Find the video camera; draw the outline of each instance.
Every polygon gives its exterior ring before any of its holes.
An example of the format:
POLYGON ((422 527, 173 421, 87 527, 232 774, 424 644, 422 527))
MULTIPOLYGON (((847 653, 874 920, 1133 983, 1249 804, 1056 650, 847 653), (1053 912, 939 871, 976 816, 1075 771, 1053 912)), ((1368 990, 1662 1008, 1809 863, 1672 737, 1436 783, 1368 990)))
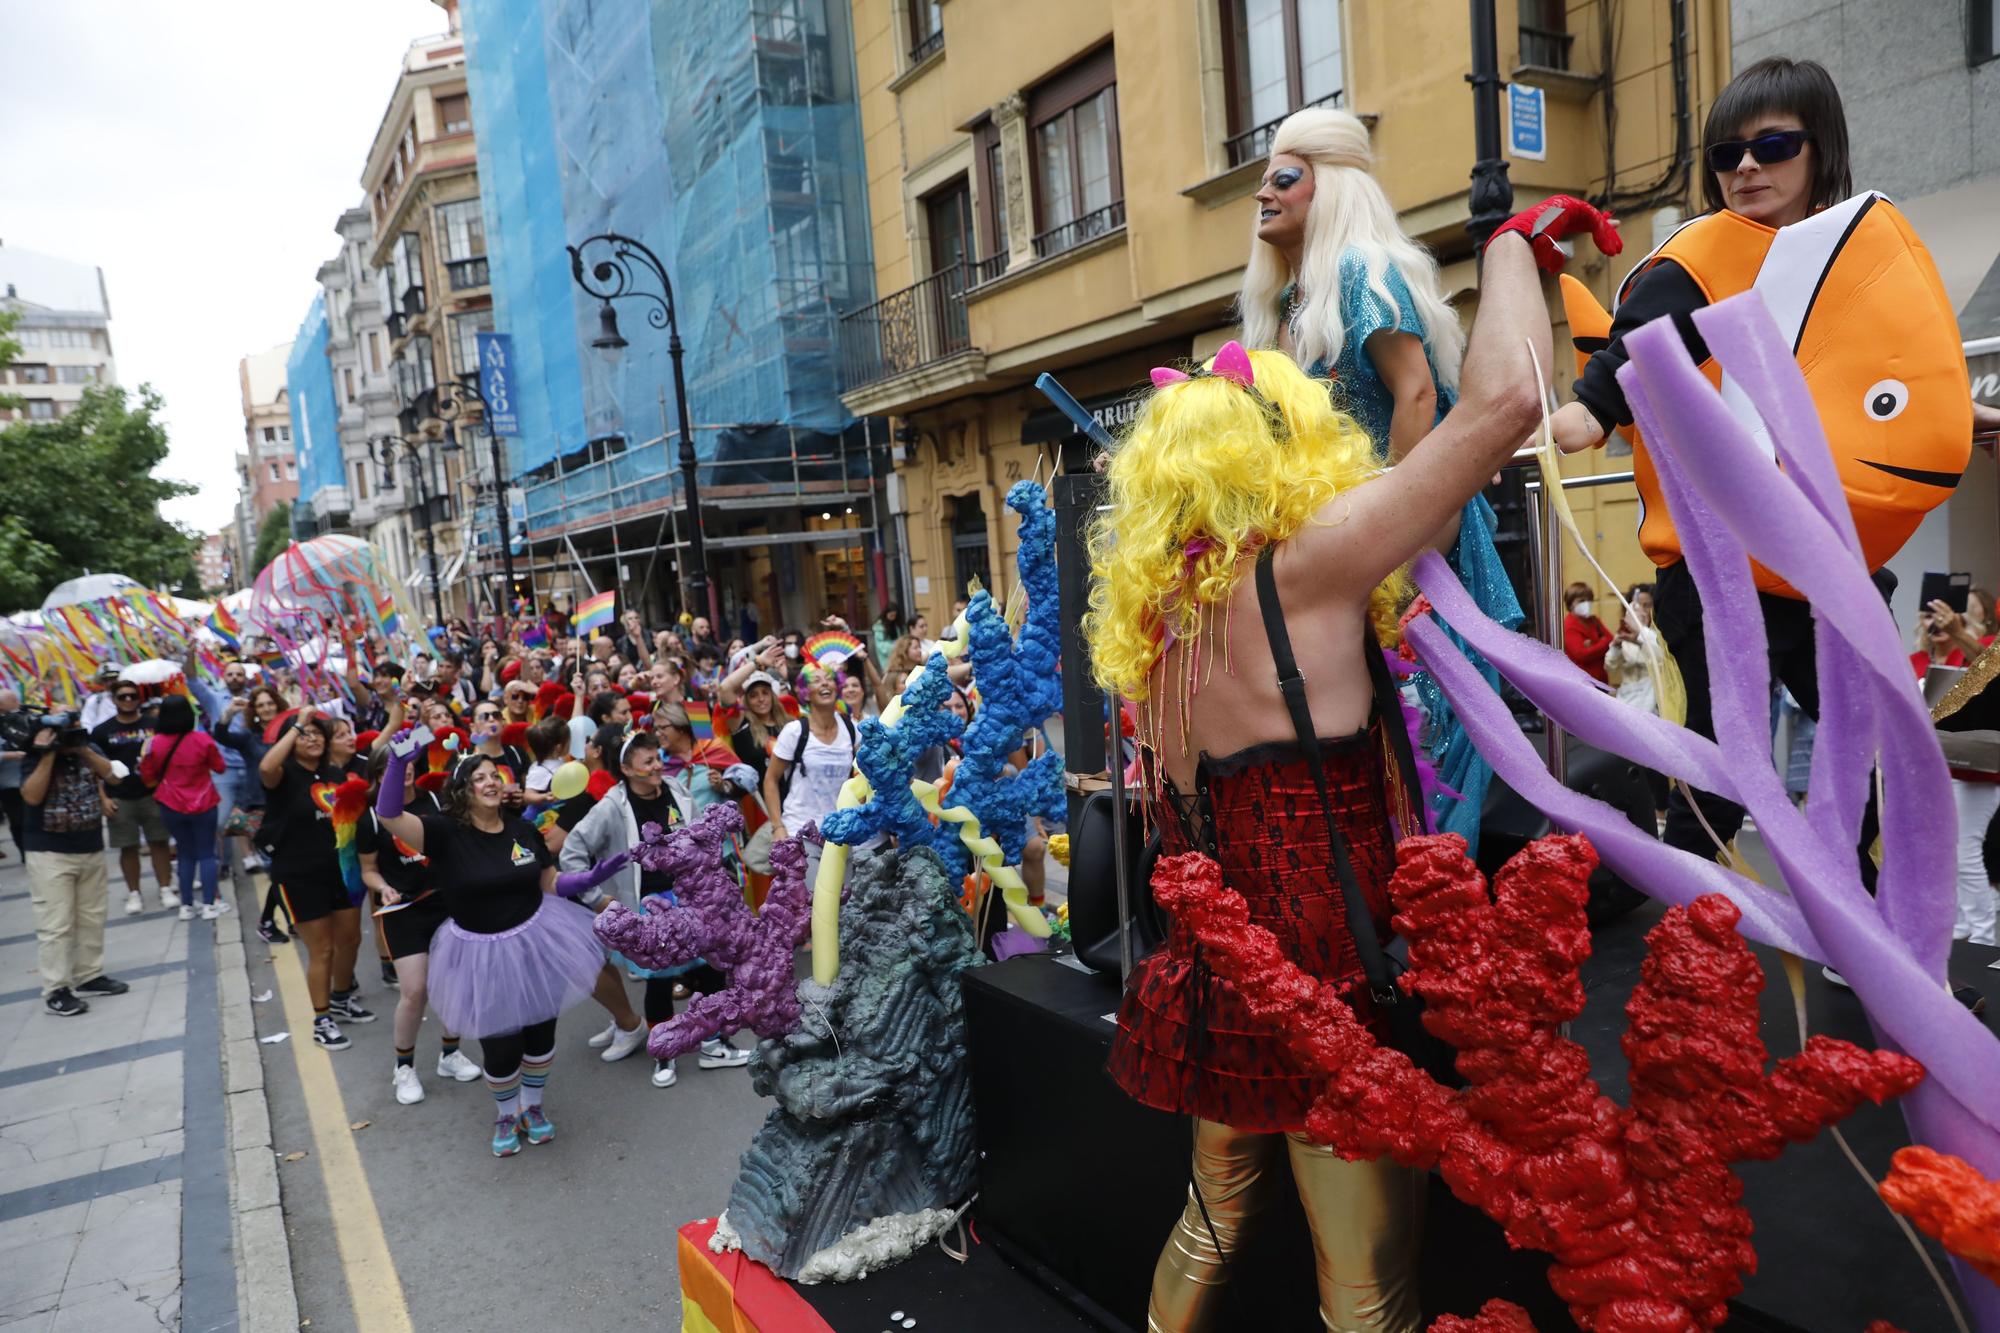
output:
POLYGON ((55 746, 60 749, 79 749, 87 745, 89 740, 88 732, 83 728, 77 716, 66 712, 44 714, 38 721, 41 727, 52 729, 56 732, 55 746))

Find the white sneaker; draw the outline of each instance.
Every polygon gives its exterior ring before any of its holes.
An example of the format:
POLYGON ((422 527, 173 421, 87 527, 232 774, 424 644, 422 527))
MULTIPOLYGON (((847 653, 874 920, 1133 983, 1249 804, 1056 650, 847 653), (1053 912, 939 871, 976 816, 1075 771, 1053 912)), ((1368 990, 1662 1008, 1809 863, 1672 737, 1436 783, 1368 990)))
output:
POLYGON ((610 1044, 618 1034, 619 1030, 614 1020, 603 1030, 591 1036, 586 1043, 590 1049, 602 1049, 610 1044))
POLYGON ((629 1031, 618 1030, 599 1058, 608 1063, 623 1060, 643 1046, 649 1034, 648 1026, 643 1021, 629 1031))
POLYGON ((697 1065, 700 1069, 731 1068, 747 1065, 751 1057, 751 1052, 731 1045, 719 1039, 711 1039, 701 1044, 697 1065))
POLYGON ((194 907, 190 904, 183 904, 178 909, 178 919, 181 921, 189 921, 194 919, 195 911, 194 907))
POLYGON ((161 910, 171 910, 178 905, 178 897, 175 891, 163 889, 159 892, 161 910))
POLYGON ((461 1052, 455 1050, 447 1054, 441 1054, 437 1064, 438 1077, 451 1079, 461 1082, 470 1082, 478 1079, 483 1075, 480 1066, 472 1061, 461 1052))
POLYGON ((200 911, 200 915, 203 920, 212 921, 221 915, 222 909, 219 902, 211 902, 203 905, 200 911))
POLYGON ((143 895, 135 890, 128 892, 125 909, 128 915, 142 914, 145 909, 143 895))
POLYGON ((658 1088, 667 1088, 675 1085, 677 1077, 674 1061, 656 1062, 656 1068, 651 1078, 652 1085, 658 1088))
POLYGON ((228 912, 233 909, 227 896, 218 896, 214 904, 217 916, 228 912))
POLYGON ((394 1067, 393 1082, 396 1100, 403 1105, 413 1105, 425 1099, 425 1093, 413 1067, 399 1064, 394 1067))

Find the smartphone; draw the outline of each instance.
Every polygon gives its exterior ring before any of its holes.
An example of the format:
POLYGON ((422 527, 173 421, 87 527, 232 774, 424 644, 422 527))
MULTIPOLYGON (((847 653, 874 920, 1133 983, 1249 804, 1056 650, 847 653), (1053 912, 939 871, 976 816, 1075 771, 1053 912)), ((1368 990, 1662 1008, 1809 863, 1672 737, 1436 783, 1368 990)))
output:
POLYGON ((1934 601, 1942 601, 1956 613, 1963 615, 1967 610, 1971 579, 1970 572, 1925 572, 1922 580, 1919 601, 1919 610, 1926 609, 1934 601))

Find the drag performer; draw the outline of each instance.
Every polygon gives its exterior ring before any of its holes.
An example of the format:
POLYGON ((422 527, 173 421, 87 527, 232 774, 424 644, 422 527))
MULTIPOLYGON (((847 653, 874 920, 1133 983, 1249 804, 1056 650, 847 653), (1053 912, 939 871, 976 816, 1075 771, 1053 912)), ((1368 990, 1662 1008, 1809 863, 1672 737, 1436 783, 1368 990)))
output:
MULTIPOLYGON (((398 988, 397 1005, 391 1022, 396 1053, 392 1076, 396 1101, 406 1106, 423 1100, 425 1095, 415 1068, 415 1046, 428 996, 428 966, 431 938, 447 918, 440 897, 430 885, 428 859, 382 829, 379 818, 371 808, 358 822, 357 843, 363 881, 379 898, 384 907, 375 916, 376 929, 392 961, 398 988)), ((480 1076, 479 1068, 460 1051, 460 1038, 445 1029, 436 1068, 439 1077, 468 1083, 480 1076)), ((415 814, 442 813, 435 793, 421 789, 410 798, 408 811, 415 814)), ((370 776, 378 785, 392 755, 380 749, 369 760, 370 776)))
MULTIPOLYGON (((1283 349, 1315 378, 1330 379, 1336 406, 1370 437, 1377 460, 1398 464, 1456 403, 1465 338, 1456 316, 1442 298, 1437 265, 1429 253, 1401 230, 1395 211, 1372 175, 1368 131, 1359 119, 1341 109, 1309 108, 1287 117, 1277 129, 1257 199, 1259 211, 1240 301, 1245 340, 1250 346, 1283 349)), ((1462 834, 1477 851, 1480 815, 1491 773, 1427 673, 1416 678, 1430 720, 1428 742, 1442 783, 1458 796, 1443 795, 1431 818, 1436 829, 1462 834)), ((1495 513, 1483 495, 1473 495, 1436 535, 1435 544, 1489 618, 1514 629, 1523 613, 1494 546, 1495 513)), ((1499 675, 1475 655, 1473 659, 1497 689, 1499 675)))
POLYGON ((603 959, 588 915, 548 896, 578 896, 620 871, 631 853, 610 857, 590 870, 559 876, 535 827, 505 806, 505 784, 491 757, 474 751, 457 759, 441 794, 442 814, 418 816, 405 811, 405 780, 415 740, 405 736, 394 742, 374 808, 384 831, 430 861, 431 881, 447 916, 431 940, 430 998, 446 1030, 479 1038, 485 1078, 498 1106, 491 1148, 498 1157, 553 1139, 555 1129, 542 1107, 542 1094, 554 1056, 556 1019, 565 1008, 591 994, 603 959))
MULTIPOLYGON (((1366 655, 1393 629, 1401 567, 1459 514, 1539 419, 1530 343, 1548 365, 1549 326, 1527 240, 1509 233, 1492 244, 1457 410, 1408 449, 1414 465, 1380 472, 1373 441, 1282 353, 1227 346, 1194 378, 1156 370, 1157 391, 1107 465, 1112 507, 1091 537, 1095 580, 1086 629, 1097 679, 1138 702, 1163 855, 1199 851, 1219 861, 1225 880, 1308 974, 1337 986, 1371 1022, 1383 1017, 1365 986, 1338 879, 1357 884, 1363 910, 1386 937, 1393 809, 1409 815, 1412 794, 1390 782, 1378 738, 1384 724, 1366 655), (1323 739, 1307 754, 1280 685, 1281 654, 1305 663, 1302 726, 1323 739), (1353 874, 1336 874, 1330 829, 1337 825, 1353 874)), ((1188 932, 1176 926, 1166 947, 1135 971, 1120 1010, 1109 1072, 1142 1104, 1194 1117, 1193 1188, 1155 1269, 1148 1328, 1173 1333, 1226 1324, 1228 1265, 1281 1168, 1293 1172, 1314 1236, 1322 1317, 1329 1329, 1406 1331, 1417 1327, 1416 1257, 1422 1179, 1386 1159, 1347 1163, 1303 1134, 1312 1085, 1226 982, 1206 969, 1188 932)))
MULTIPOLYGON (((1930 509, 1950 495, 1969 457, 1972 409, 1958 327, 1933 263, 1903 216, 1878 193, 1852 194, 1845 115, 1836 86, 1818 63, 1773 57, 1746 68, 1717 97, 1705 123, 1703 192, 1709 211, 1679 228, 1625 278, 1612 319, 1580 283, 1564 278, 1564 297, 1583 365, 1573 401, 1553 414, 1555 441, 1566 453, 1601 445, 1613 429, 1631 435, 1642 510, 1640 545, 1658 567, 1653 618, 1685 681, 1688 728, 1714 736, 1702 607, 1644 444, 1630 430, 1633 416, 1614 375, 1626 363, 1625 334, 1655 318, 1673 318, 1691 354, 1716 383, 1721 376, 1688 315, 1745 290, 1758 289, 1796 350, 1832 450, 1864 552, 1886 595, 1895 581, 1883 568, 1930 509)), ((1815 719, 1819 710, 1812 611, 1792 590, 1760 568, 1757 580, 1772 672, 1815 719)), ((1709 858, 1740 829, 1744 808, 1712 794, 1699 794, 1699 817, 1678 786, 1670 795, 1664 841, 1709 858)))

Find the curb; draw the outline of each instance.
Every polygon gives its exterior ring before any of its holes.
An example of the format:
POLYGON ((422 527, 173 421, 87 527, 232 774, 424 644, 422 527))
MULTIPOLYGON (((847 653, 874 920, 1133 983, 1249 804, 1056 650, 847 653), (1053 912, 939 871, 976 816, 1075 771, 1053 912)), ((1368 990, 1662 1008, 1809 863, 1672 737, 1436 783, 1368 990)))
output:
POLYGON ((251 1004, 239 887, 258 890, 258 880, 232 866, 229 877, 234 909, 216 919, 215 941, 229 1150, 231 1155, 231 1193, 240 1328, 259 1330, 286 1330, 299 1328, 299 1315, 272 1141, 262 1065, 251 1004))

